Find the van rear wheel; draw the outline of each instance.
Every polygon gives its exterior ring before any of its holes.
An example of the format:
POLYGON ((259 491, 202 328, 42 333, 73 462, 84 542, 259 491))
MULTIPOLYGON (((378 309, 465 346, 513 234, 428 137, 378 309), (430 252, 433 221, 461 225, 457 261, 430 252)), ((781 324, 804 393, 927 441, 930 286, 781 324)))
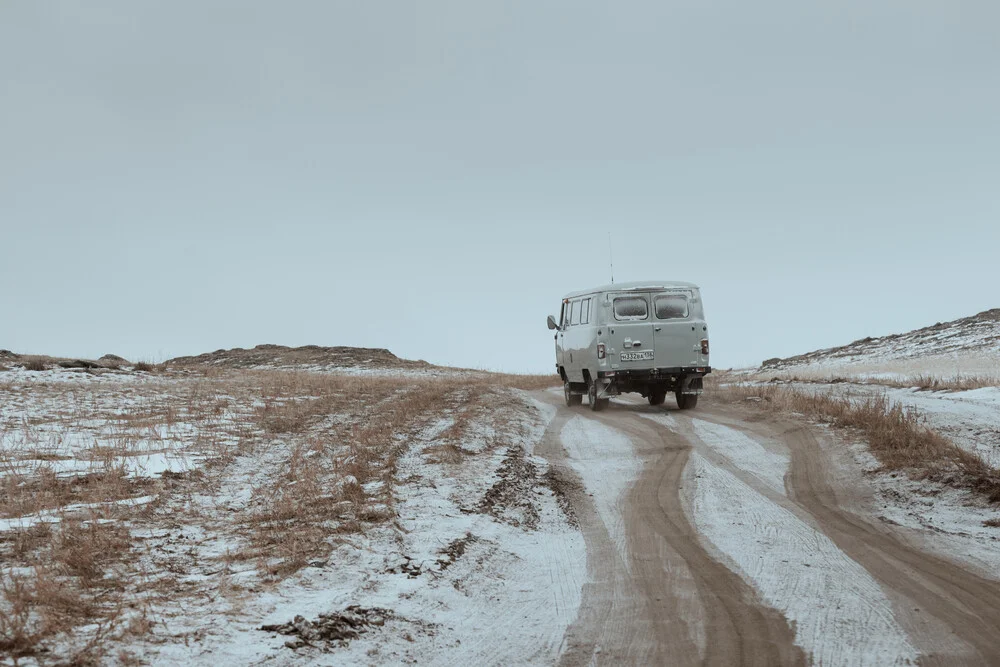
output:
POLYGON ((567 380, 564 384, 564 394, 567 407, 574 407, 582 404, 582 395, 573 393, 570 384, 567 380))
POLYGON ((592 411, 600 411, 607 407, 610 401, 608 398, 600 399, 597 398, 598 386, 595 380, 590 380, 588 386, 588 395, 590 406, 592 411))
POLYGON ((664 404, 667 389, 659 388, 650 389, 647 397, 648 401, 651 406, 658 406, 664 404))
POLYGON ((676 394, 676 398, 679 409, 683 410, 696 408, 699 396, 696 394, 684 394, 679 391, 676 394))

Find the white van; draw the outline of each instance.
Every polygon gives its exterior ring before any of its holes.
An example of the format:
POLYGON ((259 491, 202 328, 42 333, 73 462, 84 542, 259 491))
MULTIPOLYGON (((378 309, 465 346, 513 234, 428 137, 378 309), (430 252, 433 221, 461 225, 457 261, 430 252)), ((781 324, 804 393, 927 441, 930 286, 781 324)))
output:
POLYGON ((616 284, 570 293, 563 298, 559 318, 548 317, 548 328, 556 331, 556 367, 563 382, 567 406, 581 405, 583 394, 588 394, 591 410, 603 410, 611 396, 634 391, 646 397, 651 405, 662 405, 668 392, 673 392, 680 409, 694 408, 702 391, 704 376, 710 372, 708 335, 699 287, 690 283, 653 281, 616 284))

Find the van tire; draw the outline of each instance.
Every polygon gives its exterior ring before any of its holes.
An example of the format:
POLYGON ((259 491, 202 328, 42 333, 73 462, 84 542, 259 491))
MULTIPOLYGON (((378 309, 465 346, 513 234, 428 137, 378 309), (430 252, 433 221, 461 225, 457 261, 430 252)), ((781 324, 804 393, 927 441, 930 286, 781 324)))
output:
POLYGON ((696 408, 699 396, 696 394, 684 394, 679 391, 676 394, 676 398, 679 409, 683 410, 696 408))
POLYGON ((588 384, 588 395, 591 411, 601 411, 607 407, 610 401, 608 398, 600 399, 597 398, 597 383, 591 379, 588 384))
POLYGON ((567 407, 574 407, 582 405, 582 395, 573 393, 570 384, 567 380, 564 384, 564 394, 567 407))
POLYGON ((648 401, 651 406, 658 406, 664 404, 666 393, 666 389, 662 388, 654 388, 650 389, 647 397, 648 401))

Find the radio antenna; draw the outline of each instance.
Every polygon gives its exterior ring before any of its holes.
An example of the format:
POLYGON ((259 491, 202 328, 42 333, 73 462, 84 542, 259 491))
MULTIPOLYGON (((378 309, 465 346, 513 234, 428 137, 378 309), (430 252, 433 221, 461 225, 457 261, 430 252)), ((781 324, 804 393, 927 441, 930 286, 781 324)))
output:
POLYGON ((608 232, 609 252, 610 267, 611 277, 611 284, 614 284, 613 256, 613 255, 611 234, 612 233, 608 232))

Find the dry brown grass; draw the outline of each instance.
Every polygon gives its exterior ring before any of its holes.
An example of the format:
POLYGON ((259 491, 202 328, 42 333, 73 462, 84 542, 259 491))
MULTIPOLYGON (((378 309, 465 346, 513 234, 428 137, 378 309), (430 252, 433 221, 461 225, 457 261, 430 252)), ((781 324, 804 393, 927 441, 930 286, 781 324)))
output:
POLYGON ((959 447, 936 431, 926 426, 918 411, 891 400, 881 394, 858 397, 840 397, 778 385, 734 384, 719 386, 714 393, 722 397, 751 403, 765 409, 799 414, 859 433, 867 442, 871 451, 885 469, 906 471, 914 479, 929 479, 982 494, 991 502, 1000 502, 1000 473, 977 456, 959 447))
POLYGON ((266 433, 277 436, 302 435, 280 472, 271 482, 253 491, 255 509, 247 519, 251 537, 249 549, 238 557, 256 559, 269 576, 284 577, 330 551, 335 535, 364 529, 364 525, 393 519, 393 488, 399 455, 406 450, 406 439, 457 400, 459 414, 467 409, 468 396, 485 396, 490 387, 483 381, 460 377, 430 378, 361 377, 273 373, 267 373, 267 395, 257 417, 266 433), (328 423, 331 416, 349 417, 340 423, 328 423))
POLYGON ((46 370, 47 368, 46 360, 42 357, 33 356, 25 358, 23 362, 24 370, 37 372, 46 370))
POLYGON ((96 626, 96 630, 85 644, 77 649, 71 663, 78 664, 80 658, 99 658, 101 653, 97 645, 100 639, 117 624, 122 608, 122 588, 117 577, 110 576, 112 569, 123 565, 133 557, 127 529, 119 525, 102 521, 100 517, 93 516, 88 520, 66 519, 52 526, 37 525, 19 532, 14 539, 14 549, 4 555, 15 555, 21 564, 21 573, 1 572, 0 578, 0 656, 11 658, 16 665, 20 658, 37 655, 43 651, 47 641, 69 633, 82 624, 96 626), (22 572, 27 566, 29 573, 22 572))
POLYGON ((18 517, 79 503, 101 503, 112 502, 141 495, 154 486, 151 480, 129 477, 121 467, 111 464, 103 472, 73 476, 58 477, 48 466, 41 466, 28 474, 12 471, 0 477, 0 517, 18 517))
POLYGON ((1000 378, 986 375, 975 375, 943 377, 922 374, 888 385, 903 388, 914 387, 928 391, 965 391, 983 388, 1000 386, 1000 378))

